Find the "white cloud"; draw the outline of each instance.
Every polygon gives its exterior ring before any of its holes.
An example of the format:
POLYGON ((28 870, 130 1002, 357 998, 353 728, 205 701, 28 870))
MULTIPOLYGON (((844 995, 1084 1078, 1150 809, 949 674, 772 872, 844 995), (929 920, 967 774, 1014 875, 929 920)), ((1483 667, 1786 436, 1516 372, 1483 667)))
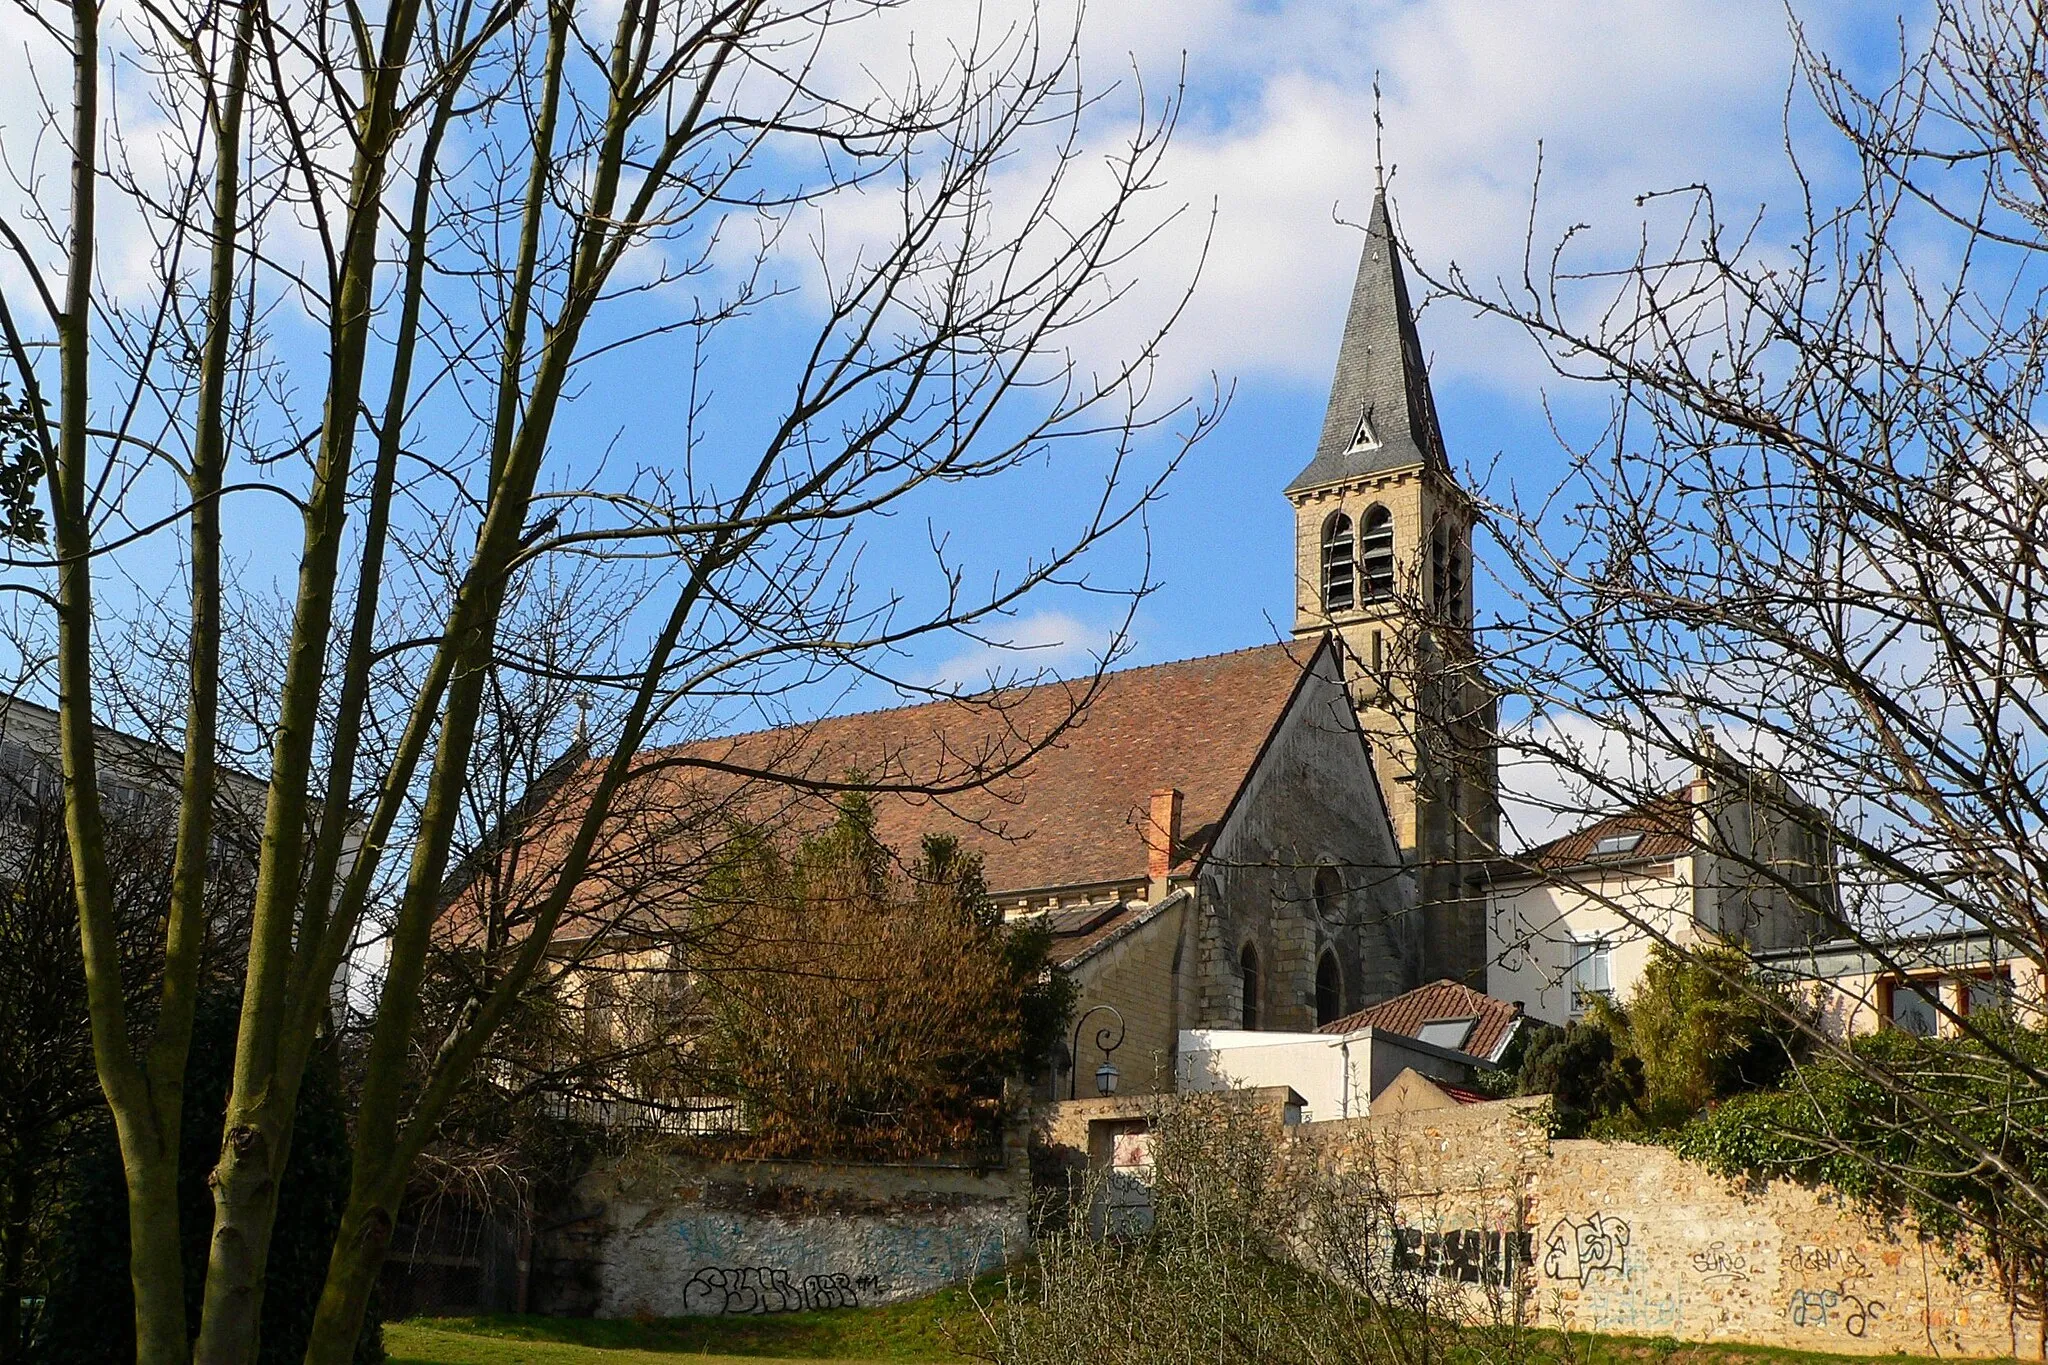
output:
POLYGON ((1063 612, 1048 609, 1009 621, 992 623, 971 646, 933 666, 922 680, 927 686, 973 688, 1029 679, 1042 672, 1070 677, 1093 667, 1102 656, 1118 644, 1115 630, 1089 624, 1063 612))

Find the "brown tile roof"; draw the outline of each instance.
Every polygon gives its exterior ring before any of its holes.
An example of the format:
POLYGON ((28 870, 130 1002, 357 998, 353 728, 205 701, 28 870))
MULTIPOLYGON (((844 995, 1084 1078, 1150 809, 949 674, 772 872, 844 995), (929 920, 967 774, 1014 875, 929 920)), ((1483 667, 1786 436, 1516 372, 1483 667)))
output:
MULTIPOLYGON (((1220 655, 1110 672, 1078 721, 1062 732, 1084 684, 1053 683, 1017 690, 991 705, 948 701, 828 718, 815 723, 717 738, 643 753, 619 797, 592 864, 572 914, 597 915, 596 904, 651 899, 628 884, 635 875, 683 890, 728 815, 783 828, 816 829, 831 821, 836 795, 810 786, 858 780, 879 787, 923 786, 925 792, 884 792, 873 797, 878 837, 901 856, 914 857, 923 835, 946 832, 983 857, 987 885, 996 894, 1140 883, 1147 877, 1146 825, 1152 791, 1171 786, 1184 793, 1177 869, 1204 854, 1321 645, 1278 643, 1220 655), (1014 763, 1014 770, 983 786, 942 795, 929 792, 1014 763)), ((566 841, 603 761, 595 759, 563 779, 529 814, 521 879, 543 880, 553 847, 566 841)))
POLYGON ((1551 872, 1616 863, 1635 863, 1673 858, 1694 851, 1690 787, 1648 799, 1629 810, 1595 820, 1577 830, 1499 861, 1495 866, 1495 877, 1533 876, 1551 872), (1602 839, 1630 833, 1642 833, 1641 842, 1624 854, 1595 856, 1594 850, 1602 839))
POLYGON ((1063 967, 1074 964, 1111 940, 1136 929, 1149 918, 1155 907, 1143 901, 1116 901, 1054 911, 1047 916, 1053 939, 1049 954, 1052 965, 1063 967))
POLYGON ((1521 1014, 1520 1007, 1448 979, 1441 979, 1322 1026, 1320 1032, 1337 1034, 1354 1032, 1369 1027, 1416 1039, 1425 1024, 1441 1020, 1475 1019, 1474 1027, 1460 1050, 1491 1061, 1508 1040, 1521 1014))

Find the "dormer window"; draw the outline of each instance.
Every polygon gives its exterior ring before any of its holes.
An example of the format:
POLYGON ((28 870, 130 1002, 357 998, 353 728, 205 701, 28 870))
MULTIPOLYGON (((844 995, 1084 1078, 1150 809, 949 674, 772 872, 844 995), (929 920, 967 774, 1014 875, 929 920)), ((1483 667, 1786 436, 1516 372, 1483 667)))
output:
POLYGON ((1372 420, 1372 409, 1369 404, 1362 413, 1347 453, 1378 448, 1381 444, 1372 420))
POLYGON ((1592 850, 1592 856, 1596 858, 1623 857, 1636 851, 1644 836, 1639 830, 1608 835, 1597 840, 1592 850))
POLYGON ((1332 516, 1325 526, 1321 545, 1323 604, 1326 613, 1350 610, 1356 603, 1356 580, 1352 524, 1349 517, 1340 512, 1332 516))
POLYGON ((1385 601, 1392 598, 1394 591, 1394 536, 1391 514, 1387 508, 1376 505, 1367 511, 1362 522, 1359 540, 1359 553, 1364 601, 1370 603, 1385 601))

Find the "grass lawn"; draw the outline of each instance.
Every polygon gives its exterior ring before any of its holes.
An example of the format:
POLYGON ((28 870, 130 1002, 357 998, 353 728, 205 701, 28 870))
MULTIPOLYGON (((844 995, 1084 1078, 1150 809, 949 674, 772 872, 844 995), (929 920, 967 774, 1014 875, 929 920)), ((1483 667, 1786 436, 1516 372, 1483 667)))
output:
MULTIPOLYGON (((678 1358, 760 1365, 769 1360, 825 1360, 880 1365, 898 1362, 955 1362, 964 1358, 952 1343, 975 1331, 975 1310, 966 1290, 952 1289, 923 1299, 871 1308, 715 1318, 684 1318, 637 1321, 501 1316, 464 1319, 423 1319, 385 1325, 385 1339, 392 1365, 655 1365, 678 1365, 678 1358)), ((1000 1289, 999 1276, 980 1287, 984 1298, 1000 1289)))
MULTIPOLYGON (((896 1365, 900 1362, 958 1362, 964 1359, 958 1345, 976 1337, 975 1309, 966 1291, 954 1289, 923 1299, 882 1307, 747 1317, 662 1319, 645 1322, 505 1316, 465 1319, 421 1319, 385 1325, 390 1365, 681 1365, 683 1359, 708 1365, 766 1365, 770 1362, 836 1361, 846 1365, 896 1365)), ((1903 1355, 1853 1356, 1729 1344, 1692 1344, 1660 1339, 1574 1335, 1568 1341, 1554 1333, 1540 1333, 1536 1358, 1561 1365, 1846 1365, 1881 1361, 1902 1365, 1922 1359, 1903 1355)), ((999 1276, 976 1287, 985 1301, 1001 1289, 999 1276)))

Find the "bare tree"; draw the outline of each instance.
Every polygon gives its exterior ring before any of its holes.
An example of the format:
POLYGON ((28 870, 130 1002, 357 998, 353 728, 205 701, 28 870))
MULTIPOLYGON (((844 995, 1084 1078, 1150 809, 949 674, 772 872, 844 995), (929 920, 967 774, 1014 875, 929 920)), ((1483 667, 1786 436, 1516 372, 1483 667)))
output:
MULTIPOLYGON (((1942 0, 1924 37, 1903 38, 1889 78, 1860 86, 1797 30, 1797 86, 1820 116, 1817 139, 1787 122, 1800 201, 1730 219, 1708 186, 1646 193, 1643 232, 1635 249, 1609 254, 1575 227, 1546 256, 1533 234, 1520 279, 1477 281, 1452 266, 1431 279, 1444 296, 1522 327, 1558 371, 1612 400, 1605 426, 1574 448, 1565 479, 1539 497, 1498 496, 1487 510, 1502 566, 1503 612, 1487 626, 1491 665, 1524 713, 1510 746, 1568 781, 1553 807, 1568 813, 1656 808, 1675 770, 1697 767, 1738 788, 1766 819, 1815 830, 1838 858, 1839 886, 1742 844, 1721 848, 1749 889, 1796 909, 1817 936, 1846 936, 1891 972, 1903 930, 1979 932, 2003 958, 2047 968, 2048 667, 2041 624, 2048 601, 2048 471, 2039 430, 2048 326, 2048 156, 2041 137, 2048 64, 2042 6, 2017 0, 1942 0)), ((2002 1185, 2003 1235, 2035 1257, 2048 1242, 2048 1174, 1998 1134, 1998 1116, 2030 1113, 2048 1079, 2008 1033, 1939 1000, 1945 1025, 2000 1063, 2012 1084, 1985 1112, 1959 1112, 1921 1073, 1808 1031, 1825 1061, 1899 1096, 1898 1131, 1938 1135, 1942 1169, 1893 1166, 1887 1177, 1919 1191, 1974 1171, 2002 1185)), ((1620 899, 1611 907, 1653 937, 1669 931, 1620 899)))
MULTIPOLYGON (((1214 411, 1151 401, 1153 333, 1095 372, 1071 351, 1116 297, 1176 105, 1134 96, 1108 157, 1083 162, 1107 111, 1082 84, 1071 28, 1028 10, 1012 21, 946 8, 949 34, 915 44, 940 11, 862 0, 631 0, 602 18, 563 0, 394 0, 382 9, 172 0, 109 26, 98 4, 23 7, 44 53, 69 63, 70 91, 48 120, 69 167, 69 203, 47 192, 35 143, 7 148, 27 205, 3 230, 12 259, 0 320, 49 537, 24 524, 7 564, 22 612, 45 623, 50 654, 20 661, 25 676, 54 680, 95 1059, 127 1169, 139 1359, 250 1360, 294 1095, 329 1011, 330 982, 367 929, 381 934, 385 956, 354 1121, 353 1183, 307 1359, 339 1362, 351 1349, 413 1159, 533 975, 588 869, 610 806, 647 737, 816 701, 856 677, 944 696, 908 662, 919 640, 990 634, 1038 589, 1090 586, 1085 552, 1138 516, 1214 411), (430 1020, 421 996, 497 666, 548 673, 506 622, 521 586, 578 562, 598 567, 578 605, 616 620, 616 642, 583 677, 603 720, 582 806, 524 926, 472 998, 430 1020), (121 995, 94 714, 126 657, 120 627, 145 555, 174 564, 181 795, 159 998, 138 1030, 121 995), (178 1113, 201 940, 217 755, 253 733, 264 742, 269 789, 199 1338, 186 1341, 175 1197, 178 1113), (1085 469, 1096 492, 1045 552, 999 571, 935 531, 926 577, 892 562, 887 587, 863 577, 861 555, 878 518, 915 510, 943 528, 949 497, 1051 457, 1085 469), (246 613, 227 569, 237 554, 291 566, 260 689, 242 701, 223 675, 223 637, 246 613), (624 401, 612 416, 624 459, 568 420, 584 387, 604 382, 624 401), (728 358, 726 340, 765 316, 783 341, 728 358), (803 289, 778 282, 808 252, 803 289)), ((1026 758, 1044 732, 901 786, 961 789, 1026 758)))

